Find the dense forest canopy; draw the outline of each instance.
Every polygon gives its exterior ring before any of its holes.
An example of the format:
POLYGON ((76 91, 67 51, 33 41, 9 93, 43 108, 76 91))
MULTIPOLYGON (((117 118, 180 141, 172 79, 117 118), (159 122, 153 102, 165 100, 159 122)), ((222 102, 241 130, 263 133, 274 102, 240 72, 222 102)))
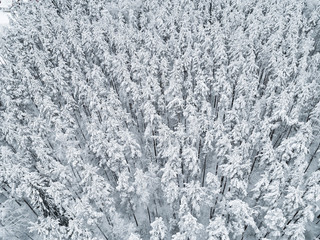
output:
POLYGON ((320 235, 320 152, 320 2, 301 0, 80 0, 28 1, 28 3, 18 2, 11 8, 12 19, 10 27, 4 32, 0 45, 0 54, 4 63, 0 66, 0 239, 88 239, 173 240, 317 239, 320 235))

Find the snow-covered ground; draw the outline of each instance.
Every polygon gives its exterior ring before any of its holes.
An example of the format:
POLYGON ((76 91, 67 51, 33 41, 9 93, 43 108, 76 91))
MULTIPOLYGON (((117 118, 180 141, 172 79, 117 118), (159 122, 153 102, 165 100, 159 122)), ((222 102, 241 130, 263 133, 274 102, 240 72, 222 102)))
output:
POLYGON ((3 9, 9 8, 11 6, 12 2, 12 0, 1 0, 0 5, 1 10, 0 11, 0 26, 5 26, 9 24, 9 13, 3 11, 3 9))
POLYGON ((5 12, 1 11, 0 12, 0 26, 5 26, 9 24, 9 20, 8 16, 9 14, 5 12))

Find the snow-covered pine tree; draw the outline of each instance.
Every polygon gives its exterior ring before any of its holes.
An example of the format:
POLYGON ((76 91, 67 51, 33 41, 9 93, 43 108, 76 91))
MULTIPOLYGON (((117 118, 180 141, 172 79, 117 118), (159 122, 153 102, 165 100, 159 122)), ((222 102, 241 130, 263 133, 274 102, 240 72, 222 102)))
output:
POLYGON ((3 34, 0 44, 1 65, 0 70, 0 238, 9 239, 247 239, 316 239, 319 235, 319 201, 320 65, 320 6, 318 2, 306 0, 229 1, 189 0, 132 0, 71 0, 33 1, 16 2, 11 9, 12 20, 10 26, 3 34))

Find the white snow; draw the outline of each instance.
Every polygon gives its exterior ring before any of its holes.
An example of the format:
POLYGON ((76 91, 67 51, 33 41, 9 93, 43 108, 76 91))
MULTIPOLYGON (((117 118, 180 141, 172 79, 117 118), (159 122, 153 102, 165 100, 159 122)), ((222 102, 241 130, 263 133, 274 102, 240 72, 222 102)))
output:
POLYGON ((1 0, 0 3, 0 9, 1 7, 0 16, 0 26, 5 26, 9 24, 9 13, 3 11, 4 9, 8 9, 11 5, 12 4, 12 0, 1 0))

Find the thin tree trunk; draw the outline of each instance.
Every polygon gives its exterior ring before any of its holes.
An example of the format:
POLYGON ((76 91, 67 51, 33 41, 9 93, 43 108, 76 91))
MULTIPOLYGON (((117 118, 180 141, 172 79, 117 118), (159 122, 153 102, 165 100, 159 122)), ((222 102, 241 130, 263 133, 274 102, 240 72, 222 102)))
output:
POLYGON ((151 218, 150 214, 149 207, 147 207, 147 211, 148 215, 149 223, 151 223, 151 218))
POLYGON ((315 151, 311 157, 311 158, 307 167, 304 172, 305 173, 306 173, 310 166, 314 158, 317 153, 317 151, 318 151, 320 147, 320 143, 319 143, 315 151))
POLYGON ((95 223, 95 224, 99 230, 106 240, 108 240, 108 238, 105 234, 101 229, 97 223, 95 223))
POLYGON ((244 231, 242 234, 242 236, 241 240, 245 239, 244 238, 244 235, 246 230, 248 226, 246 225, 245 224, 244 231))
POLYGON ((38 215, 29 203, 24 199, 25 200, 23 200, 32 211, 38 218, 38 215))
POLYGON ((203 170, 202 182, 201 186, 204 187, 205 180, 206 168, 207 156, 205 156, 203 170))
POLYGON ((133 209, 132 203, 129 201, 129 202, 133 216, 137 227, 139 226, 138 222, 133 209))

